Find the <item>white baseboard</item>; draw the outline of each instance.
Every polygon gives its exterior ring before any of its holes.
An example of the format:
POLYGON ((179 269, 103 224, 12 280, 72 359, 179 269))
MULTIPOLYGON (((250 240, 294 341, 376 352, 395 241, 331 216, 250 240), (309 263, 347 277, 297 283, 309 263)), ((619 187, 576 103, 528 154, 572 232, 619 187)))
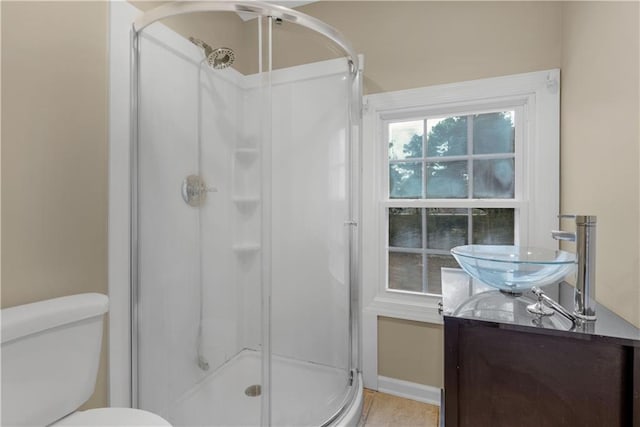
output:
POLYGON ((378 391, 396 396, 414 400, 438 406, 440 406, 441 400, 441 390, 440 388, 397 379, 382 376, 378 376, 378 391))

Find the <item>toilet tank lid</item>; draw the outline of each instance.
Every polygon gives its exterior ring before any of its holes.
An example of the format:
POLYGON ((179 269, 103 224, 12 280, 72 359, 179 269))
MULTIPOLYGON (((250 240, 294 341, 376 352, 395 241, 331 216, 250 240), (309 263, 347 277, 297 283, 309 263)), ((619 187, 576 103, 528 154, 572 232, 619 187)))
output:
POLYGON ((108 296, 97 293, 84 293, 36 302, 7 308, 0 310, 0 334, 1 344, 52 328, 89 318, 102 315, 108 311, 108 296))

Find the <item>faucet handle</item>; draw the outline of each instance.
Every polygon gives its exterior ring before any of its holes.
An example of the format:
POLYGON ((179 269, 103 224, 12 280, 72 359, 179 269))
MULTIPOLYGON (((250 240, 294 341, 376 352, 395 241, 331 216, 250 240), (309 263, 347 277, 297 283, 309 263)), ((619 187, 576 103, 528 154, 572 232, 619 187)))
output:
POLYGON ((572 232, 562 231, 557 231, 555 230, 550 232, 553 239, 559 240, 570 241, 575 241, 576 239, 576 233, 572 232))
POLYGON ((531 290, 532 293, 537 296, 537 303, 531 304, 526 307, 527 311, 533 314, 541 317, 544 316, 551 316, 556 312, 545 305, 544 303, 545 293, 540 289, 534 285, 531 290))
POLYGON ((566 214, 562 214, 558 215, 558 219, 574 219, 577 225, 595 225, 597 222, 597 217, 594 215, 586 215, 566 214))
POLYGON ((558 217, 560 219, 576 219, 577 215, 573 214, 559 214, 558 217))

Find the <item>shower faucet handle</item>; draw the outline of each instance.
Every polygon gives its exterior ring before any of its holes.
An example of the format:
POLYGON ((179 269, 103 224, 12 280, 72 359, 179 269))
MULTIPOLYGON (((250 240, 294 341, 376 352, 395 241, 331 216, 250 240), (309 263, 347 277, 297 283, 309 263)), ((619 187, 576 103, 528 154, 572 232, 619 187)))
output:
POLYGON ((189 205, 193 207, 200 207, 206 201, 207 193, 218 192, 217 188, 208 186, 201 176, 197 175, 190 175, 182 181, 181 192, 183 200, 189 205))

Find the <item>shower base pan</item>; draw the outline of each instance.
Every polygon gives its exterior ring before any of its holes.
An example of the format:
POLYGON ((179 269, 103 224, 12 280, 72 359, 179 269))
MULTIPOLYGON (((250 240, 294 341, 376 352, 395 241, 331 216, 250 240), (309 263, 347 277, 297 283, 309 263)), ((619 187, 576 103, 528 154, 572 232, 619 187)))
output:
MULTIPOLYGON (((219 369, 206 378, 176 403, 169 416, 171 424, 186 426, 259 426, 261 411, 261 362, 260 353, 250 350, 243 350, 219 369)), ((320 426, 333 414, 337 412, 343 402, 346 379, 344 371, 327 366, 280 357, 272 356, 272 426, 320 426)), ((358 391, 354 400, 334 426, 356 426, 360 417, 362 405, 362 391, 361 382, 358 377, 356 384, 358 391)))

